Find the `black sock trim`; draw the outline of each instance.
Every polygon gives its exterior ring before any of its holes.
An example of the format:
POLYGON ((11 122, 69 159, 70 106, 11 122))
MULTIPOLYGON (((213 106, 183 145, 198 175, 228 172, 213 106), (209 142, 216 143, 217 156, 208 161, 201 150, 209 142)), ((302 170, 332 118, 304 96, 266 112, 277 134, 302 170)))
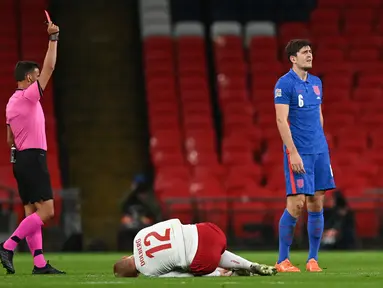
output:
POLYGON ((38 249, 34 251, 34 257, 38 256, 43 254, 43 250, 42 249, 38 249))
POLYGON ((18 243, 22 240, 20 238, 16 236, 12 236, 10 239, 17 243, 18 243))

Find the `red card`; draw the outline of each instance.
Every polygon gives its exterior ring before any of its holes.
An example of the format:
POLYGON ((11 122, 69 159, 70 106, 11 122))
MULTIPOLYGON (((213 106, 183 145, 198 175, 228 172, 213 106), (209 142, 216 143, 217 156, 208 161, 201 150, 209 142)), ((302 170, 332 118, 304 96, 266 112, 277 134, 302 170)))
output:
POLYGON ((51 19, 49 13, 45 10, 44 9, 48 23, 52 22, 51 21, 51 19))

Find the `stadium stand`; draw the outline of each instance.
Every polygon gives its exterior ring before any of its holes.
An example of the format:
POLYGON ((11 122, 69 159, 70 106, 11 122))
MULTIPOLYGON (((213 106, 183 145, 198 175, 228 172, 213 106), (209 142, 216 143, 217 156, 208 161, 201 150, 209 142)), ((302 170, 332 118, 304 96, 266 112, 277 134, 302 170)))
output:
MULTIPOLYGON (((17 22, 14 16, 16 12, 16 6, 14 5, 14 1, 10 0, 0 1, 0 57, 2 65, 0 65, 0 96, 0 102, 4 110, 10 95, 13 93, 15 85, 14 81, 13 72, 14 67, 19 58, 18 50, 17 29, 17 22)), ((5 139, 6 131, 6 125, 0 125, 1 129, 0 133, 4 135, 0 145, 1 156, 0 159, 0 176, 1 184, 6 187, 1 187, 0 192, 0 201, 4 210, 11 207, 6 204, 9 199, 14 196, 8 189, 3 188, 8 187, 16 187, 16 182, 13 177, 12 169, 9 163, 9 148, 5 139)))
MULTIPOLYGON (((172 38, 172 31, 170 23, 170 15, 168 1, 165 0, 161 1, 140 1, 140 13, 143 20, 141 25, 144 49, 143 54, 143 62, 145 73, 148 111, 149 119, 149 128, 151 136, 150 143, 150 151, 155 169, 155 181, 154 188, 160 201, 164 204, 166 198, 180 196, 189 197, 188 181, 190 172, 186 169, 186 165, 182 148, 181 118, 180 109, 175 72, 176 64, 174 55, 175 51, 172 38)), ((191 222, 191 204, 188 202, 184 204, 177 204, 173 209, 181 211, 172 215, 172 217, 177 217, 184 221, 191 222)), ((163 209, 166 209, 166 205, 163 205, 163 209)))
MULTIPOLYGON (((156 25, 148 38, 148 28, 144 28, 144 41, 147 88, 148 107, 162 107, 165 112, 156 114, 150 111, 151 133, 154 138, 162 132, 169 151, 164 148, 160 153, 165 156, 159 158, 152 154, 157 173, 155 190, 162 195, 191 197, 192 193, 199 199, 209 194, 227 200, 236 197, 236 202, 219 208, 229 214, 233 211, 235 217, 227 217, 234 222, 234 234, 241 237, 252 237, 244 228, 248 222, 257 223, 270 219, 274 228, 279 215, 267 215, 274 208, 280 213, 284 195, 284 180, 282 166, 282 145, 275 123, 274 108, 271 97, 276 80, 291 67, 282 50, 291 38, 308 38, 312 41, 314 50, 314 64, 313 73, 321 77, 324 88, 324 105, 325 131, 331 151, 333 167, 337 186, 342 189, 350 200, 356 213, 358 235, 363 238, 375 238, 379 228, 376 195, 366 194, 366 189, 383 186, 381 178, 383 158, 379 152, 383 145, 381 132, 383 128, 381 72, 382 68, 382 22, 379 17, 383 4, 381 0, 353 1, 318 0, 315 10, 307 1, 209 1, 211 25, 203 22, 202 1, 185 1, 186 9, 182 9, 173 0, 172 13, 177 23, 171 25, 170 15, 167 24, 156 25), (212 111, 209 92, 212 87, 221 113, 222 139, 217 139, 222 151, 220 156, 214 148, 216 139, 212 124, 212 111), (158 188, 167 170, 167 181, 177 181, 177 188, 158 188), (216 79, 213 84, 208 81, 206 66, 213 62, 216 79), (162 69, 155 75, 149 76, 151 69, 162 69), (210 44, 212 52, 211 63, 207 58, 210 44), (285 11, 284 15, 274 15, 272 11, 285 11), (152 126, 166 123, 156 131, 152 126), (208 185, 200 185, 198 181, 203 178, 208 185), (170 167, 164 169, 166 160, 170 167), (253 211, 261 211, 258 217, 253 211), (211 32, 205 37, 204 30, 211 32), (270 202, 278 198, 281 202, 270 202), (251 198, 259 198, 255 203, 251 198)), ((140 1, 143 3, 157 3, 158 7, 165 7, 165 0, 140 1)), ((222 226, 227 214, 222 219, 216 219, 222 226)))

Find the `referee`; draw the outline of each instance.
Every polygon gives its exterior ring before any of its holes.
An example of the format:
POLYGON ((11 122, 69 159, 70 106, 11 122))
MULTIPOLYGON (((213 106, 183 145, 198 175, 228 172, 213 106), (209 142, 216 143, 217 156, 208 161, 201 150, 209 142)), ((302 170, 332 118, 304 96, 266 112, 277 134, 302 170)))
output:
POLYGON ((51 186, 46 157, 47 146, 45 130, 45 119, 42 107, 40 103, 40 98, 52 75, 55 67, 57 55, 57 45, 59 33, 59 27, 50 22, 47 29, 49 40, 48 48, 41 72, 37 63, 26 61, 18 62, 15 68, 15 77, 18 87, 8 102, 6 109, 7 133, 7 140, 11 148, 11 161, 13 165, 13 172, 17 182, 19 194, 23 203, 26 217, 20 224, 8 240, 0 244, 0 256, 1 262, 8 274, 14 274, 13 255, 15 249, 20 241, 25 238, 33 257, 34 266, 32 274, 66 274, 51 266, 44 258, 42 247, 42 225, 54 216, 53 192, 51 186))

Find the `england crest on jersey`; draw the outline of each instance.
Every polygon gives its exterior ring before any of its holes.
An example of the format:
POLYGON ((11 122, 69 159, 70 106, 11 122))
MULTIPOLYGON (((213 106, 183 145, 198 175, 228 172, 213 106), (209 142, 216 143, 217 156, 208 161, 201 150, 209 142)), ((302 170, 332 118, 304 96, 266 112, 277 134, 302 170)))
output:
POLYGON ((315 85, 314 84, 313 89, 314 93, 318 96, 320 96, 321 93, 320 92, 319 86, 315 85))

